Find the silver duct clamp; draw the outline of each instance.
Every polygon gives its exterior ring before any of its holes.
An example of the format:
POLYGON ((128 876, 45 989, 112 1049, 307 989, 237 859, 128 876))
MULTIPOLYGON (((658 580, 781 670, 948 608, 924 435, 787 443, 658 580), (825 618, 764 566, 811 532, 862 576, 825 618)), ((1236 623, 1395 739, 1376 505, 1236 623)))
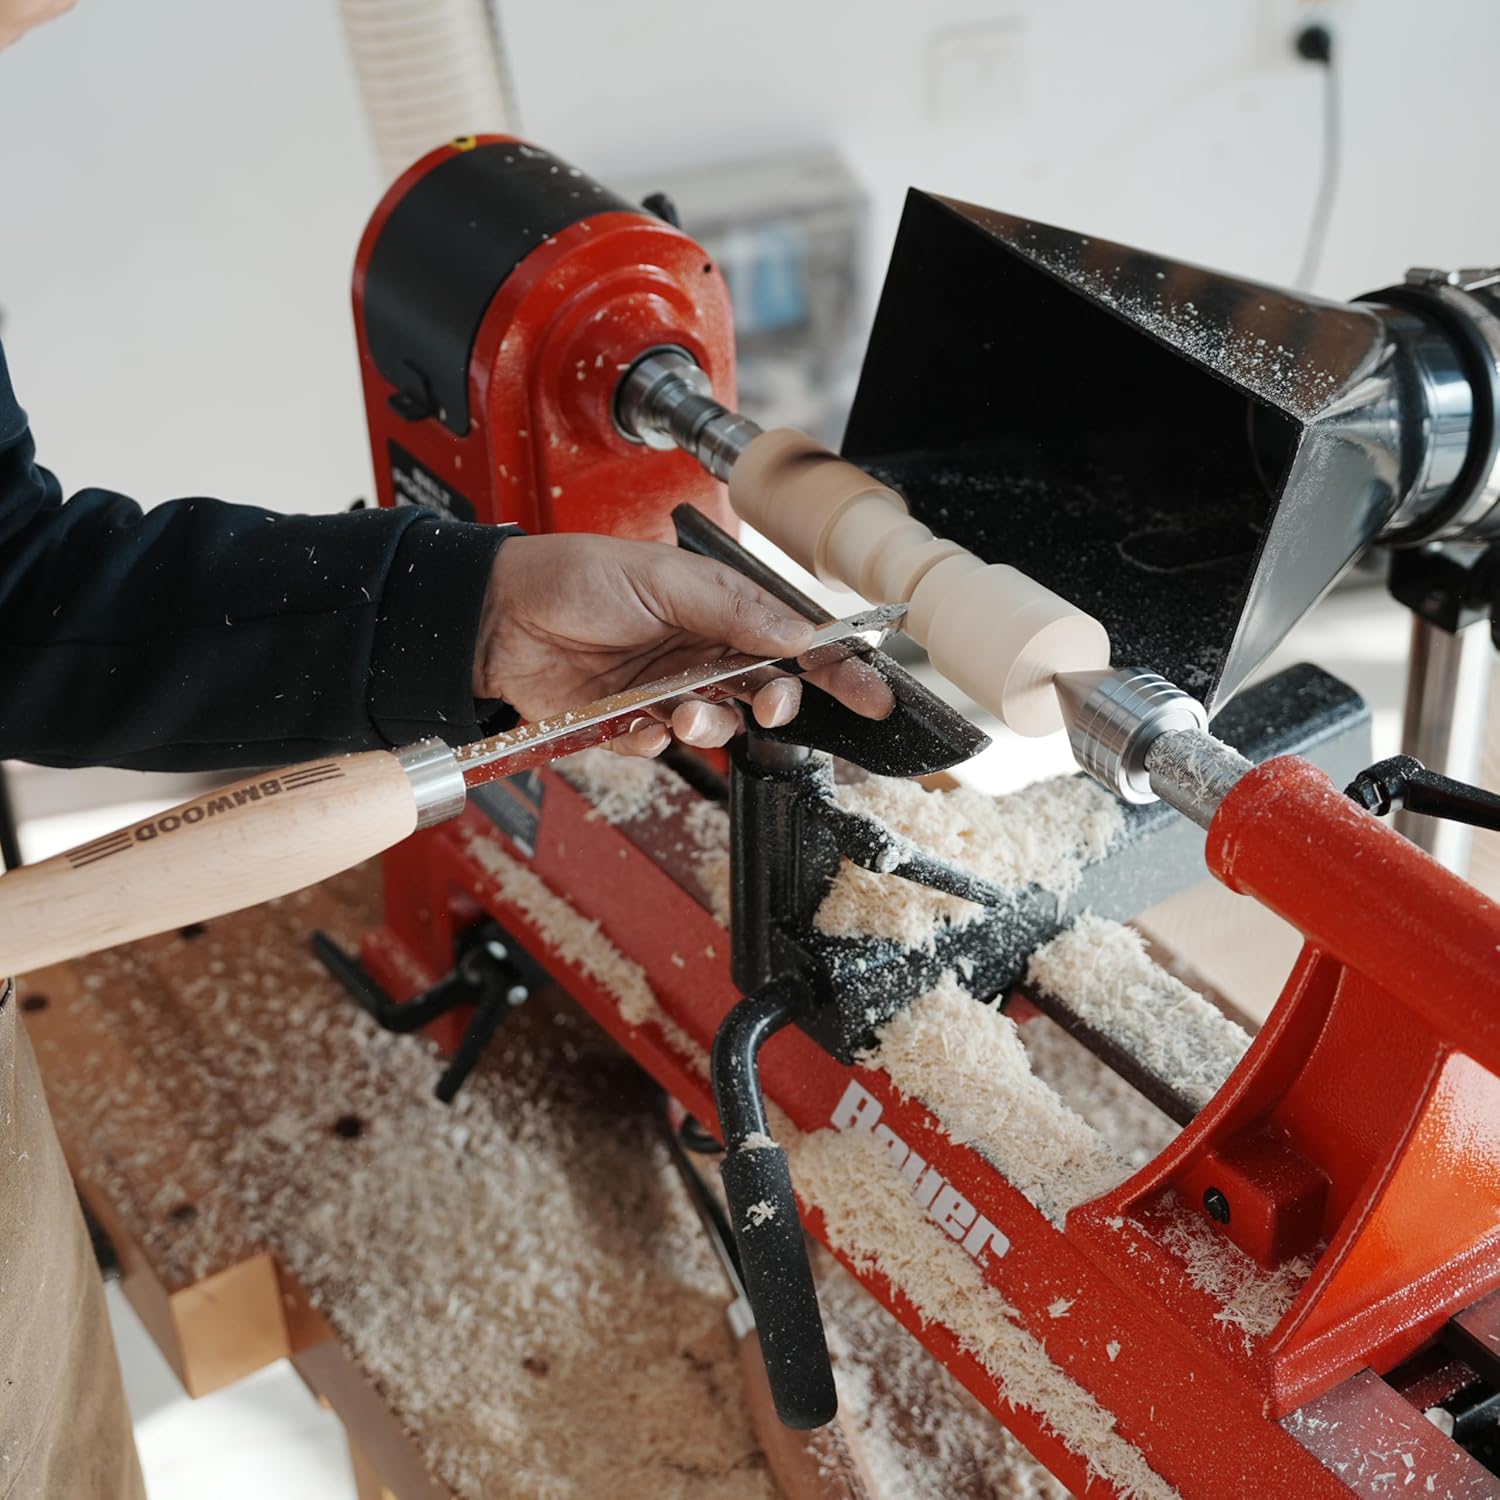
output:
POLYGON ((1058 674, 1054 680, 1075 760, 1088 775, 1128 803, 1148 803, 1158 799, 1147 764, 1147 752, 1160 737, 1186 730, 1206 731, 1209 716, 1201 703, 1157 674, 1143 669, 1113 668, 1107 670, 1058 674))

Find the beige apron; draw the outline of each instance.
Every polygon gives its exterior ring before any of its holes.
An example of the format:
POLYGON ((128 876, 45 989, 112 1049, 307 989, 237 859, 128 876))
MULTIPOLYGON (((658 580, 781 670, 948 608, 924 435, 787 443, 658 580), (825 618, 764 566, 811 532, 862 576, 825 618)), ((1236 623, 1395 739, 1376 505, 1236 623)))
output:
POLYGON ((0 977, 0 1500, 142 1500, 144 1491, 99 1276, 75 1194, 47 1108, 34 1055, 18 1019, 16 999, 7 981, 0 977))

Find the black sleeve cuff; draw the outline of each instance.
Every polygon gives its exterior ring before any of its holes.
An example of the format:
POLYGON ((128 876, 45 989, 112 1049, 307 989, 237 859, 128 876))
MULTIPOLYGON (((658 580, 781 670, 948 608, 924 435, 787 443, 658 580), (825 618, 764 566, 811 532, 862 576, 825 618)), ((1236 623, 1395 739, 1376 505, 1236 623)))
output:
POLYGON ((435 735, 457 746, 514 720, 503 706, 475 701, 472 692, 473 669, 481 615, 495 554, 514 529, 423 517, 409 526, 400 540, 381 600, 370 664, 368 703, 372 724, 388 744, 399 745, 435 735))

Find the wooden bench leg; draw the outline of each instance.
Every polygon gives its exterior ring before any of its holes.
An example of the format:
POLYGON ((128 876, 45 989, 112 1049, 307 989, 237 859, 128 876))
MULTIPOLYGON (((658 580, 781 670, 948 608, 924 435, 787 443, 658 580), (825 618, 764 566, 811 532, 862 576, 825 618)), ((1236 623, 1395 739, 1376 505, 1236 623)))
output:
POLYGON ((378 1471, 350 1434, 346 1433, 357 1500, 397 1500, 396 1495, 386 1487, 378 1471))

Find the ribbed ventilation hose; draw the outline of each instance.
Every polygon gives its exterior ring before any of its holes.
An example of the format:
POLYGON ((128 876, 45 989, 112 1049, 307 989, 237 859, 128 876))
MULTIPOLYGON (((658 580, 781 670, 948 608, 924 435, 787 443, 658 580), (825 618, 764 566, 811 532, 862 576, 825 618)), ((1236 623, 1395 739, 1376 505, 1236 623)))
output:
POLYGON ((494 0, 339 0, 340 12, 376 153, 386 179, 392 179, 432 148, 455 136, 514 129, 518 124, 494 0))

